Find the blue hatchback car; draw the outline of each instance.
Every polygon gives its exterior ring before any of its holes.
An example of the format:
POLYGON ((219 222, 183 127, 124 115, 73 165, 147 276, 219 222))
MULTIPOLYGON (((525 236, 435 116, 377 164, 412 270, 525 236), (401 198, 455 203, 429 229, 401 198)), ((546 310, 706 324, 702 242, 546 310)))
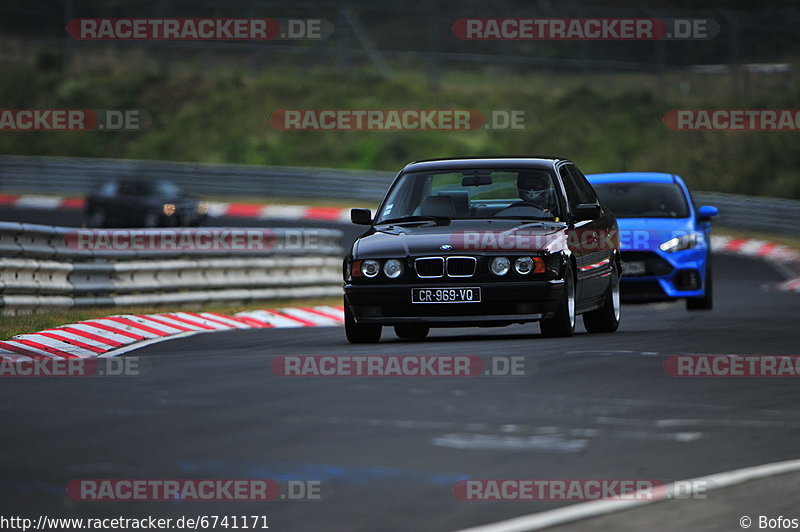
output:
POLYGON ((689 191, 681 176, 665 173, 635 172, 586 175, 602 202, 616 215, 620 232, 620 247, 623 266, 620 286, 623 302, 649 302, 685 299, 687 310, 700 310, 711 309, 713 305, 713 292, 710 235, 712 218, 718 214, 717 208, 709 206, 696 207, 689 191))

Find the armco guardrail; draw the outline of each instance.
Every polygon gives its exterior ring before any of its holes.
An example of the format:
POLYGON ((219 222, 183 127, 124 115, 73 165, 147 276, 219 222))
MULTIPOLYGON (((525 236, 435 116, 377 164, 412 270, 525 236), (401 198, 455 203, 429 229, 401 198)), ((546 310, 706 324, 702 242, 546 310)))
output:
POLYGON ((800 235, 800 201, 780 198, 760 197, 720 193, 700 192, 694 194, 696 203, 701 206, 706 204, 718 207, 720 211, 719 224, 727 227, 743 229, 773 234, 800 235))
POLYGON ((92 188, 112 178, 136 178, 169 179, 196 195, 215 196, 325 198, 373 200, 381 198, 394 175, 386 172, 309 168, 194 163, 85 158, 0 156, 0 191, 23 191, 63 195, 84 195, 92 188))
POLYGON ((48 308, 177 304, 335 296, 341 294, 341 232, 337 230, 300 228, 240 229, 213 228, 195 229, 108 230, 103 234, 121 235, 124 249, 95 245, 77 245, 79 233, 85 236, 98 235, 99 231, 7 222, 0 222, 0 306, 4 315, 48 308), (181 236, 221 234, 258 230, 258 236, 267 236, 267 244, 250 248, 218 246, 214 249, 173 249, 159 245, 157 249, 131 246, 133 234, 152 238, 154 242, 171 232, 179 242, 181 236))
MULTIPOLYGON (((327 198, 379 201, 394 176, 389 172, 336 169, 188 163, 110 159, 52 157, 0 156, 0 191, 82 196, 93 187, 111 178, 167 178, 198 195, 213 196, 327 198)), ((707 192, 699 192, 695 194, 698 203, 717 205, 722 213, 718 222, 728 227, 786 234, 800 234, 800 201, 786 199, 707 192)))

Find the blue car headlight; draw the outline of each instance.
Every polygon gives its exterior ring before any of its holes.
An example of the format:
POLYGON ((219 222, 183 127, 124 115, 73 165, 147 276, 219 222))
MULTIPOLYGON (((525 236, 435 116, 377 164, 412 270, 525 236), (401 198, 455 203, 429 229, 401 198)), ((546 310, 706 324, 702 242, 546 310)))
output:
POLYGON ((691 249, 697 246, 699 238, 697 233, 688 233, 682 236, 673 238, 663 243, 659 246, 662 251, 667 252, 674 252, 684 250, 691 249))

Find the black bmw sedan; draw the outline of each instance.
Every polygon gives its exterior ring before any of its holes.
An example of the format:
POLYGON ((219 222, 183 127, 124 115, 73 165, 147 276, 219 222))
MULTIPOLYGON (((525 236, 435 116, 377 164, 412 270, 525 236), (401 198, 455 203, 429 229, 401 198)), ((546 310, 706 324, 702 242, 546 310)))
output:
POLYGON ((370 228, 355 241, 343 265, 346 336, 351 343, 379 342, 383 326, 392 326, 399 338, 424 338, 432 327, 499 326, 538 321, 543 336, 572 336, 577 315, 582 314, 585 328, 592 333, 616 331, 620 320, 619 276, 621 267, 617 223, 611 211, 604 207, 583 174, 569 159, 544 157, 540 158, 491 158, 427 160, 408 164, 395 179, 374 215, 367 209, 352 209, 351 221, 370 228))

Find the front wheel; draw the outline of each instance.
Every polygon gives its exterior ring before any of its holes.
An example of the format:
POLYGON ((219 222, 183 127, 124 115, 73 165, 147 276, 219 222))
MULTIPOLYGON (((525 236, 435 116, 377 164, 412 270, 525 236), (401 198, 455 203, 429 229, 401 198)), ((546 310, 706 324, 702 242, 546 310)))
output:
POLYGON ((620 321, 620 297, 619 276, 617 268, 614 267, 611 274, 612 278, 610 284, 605 293, 603 305, 601 308, 583 314, 583 320, 586 330, 590 333, 606 333, 615 332, 618 328, 620 321))
POLYGON ((345 301, 345 330, 347 339, 351 344, 372 343, 376 343, 380 340, 382 329, 382 325, 370 324, 357 324, 348 305, 345 301))
POLYGON ((561 300, 557 311, 554 317, 549 319, 542 319, 540 322, 540 328, 541 332, 544 337, 568 337, 574 335, 576 317, 575 310, 575 282, 572 268, 568 266, 565 271, 564 278, 564 287, 561 300))
POLYGON ((402 339, 424 339, 428 334, 430 329, 428 326, 420 325, 398 325, 394 327, 395 334, 402 339))

